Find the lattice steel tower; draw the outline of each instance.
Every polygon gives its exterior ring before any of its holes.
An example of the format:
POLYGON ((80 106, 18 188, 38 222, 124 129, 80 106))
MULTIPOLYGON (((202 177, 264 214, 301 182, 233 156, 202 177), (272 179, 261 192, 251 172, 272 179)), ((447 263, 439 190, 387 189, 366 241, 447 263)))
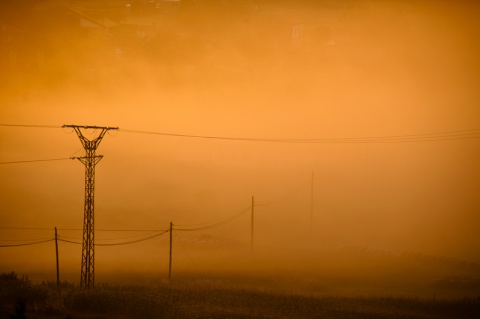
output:
POLYGON ((64 128, 73 128, 77 134, 81 143, 85 150, 85 156, 76 158, 85 165, 85 190, 84 213, 83 229, 82 252, 81 275, 80 286, 89 288, 94 286, 94 201, 95 179, 95 165, 104 157, 100 155, 96 155, 96 150, 105 134, 109 130, 118 130, 117 127, 80 126, 77 125, 63 125, 64 128), (83 134, 81 129, 88 129, 101 130, 96 138, 92 140, 87 139, 83 134))

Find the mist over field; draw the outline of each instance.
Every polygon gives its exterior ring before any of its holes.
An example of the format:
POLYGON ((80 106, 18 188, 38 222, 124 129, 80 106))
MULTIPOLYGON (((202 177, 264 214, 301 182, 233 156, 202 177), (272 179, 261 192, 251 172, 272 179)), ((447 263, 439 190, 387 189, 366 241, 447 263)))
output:
MULTIPOLYGON (((480 170, 479 108, 480 66, 480 5, 473 1, 402 1, 398 0, 300 1, 120 1, 69 1, 25 0, 0 3, 0 124, 56 126, 44 127, 0 126, 1 162, 79 157, 85 153, 76 134, 64 124, 120 127, 106 134, 96 153, 105 156, 96 166, 95 195, 95 241, 98 245, 139 240, 158 230, 167 230, 173 221, 173 275, 229 278, 229 274, 267 278, 265 285, 294 290, 295 282, 305 289, 321 293, 383 294, 480 296, 480 170), (181 231, 228 220, 232 215, 238 217, 217 227, 195 231, 181 231), (251 207, 254 195, 254 243, 251 251, 251 207)), ((79 243, 82 239, 85 168, 77 159, 0 165, 0 245, 19 244, 54 238, 53 228, 58 226, 60 238, 79 243)), ((144 242, 95 248, 95 281, 164 280, 168 274, 169 232, 144 242)), ((0 272, 15 270, 38 280, 55 280, 55 250, 53 241, 37 245, 0 248, 0 272)), ((62 279, 78 283, 82 245, 59 242, 62 279)), ((83 130, 86 138, 96 138, 98 130, 83 130)))

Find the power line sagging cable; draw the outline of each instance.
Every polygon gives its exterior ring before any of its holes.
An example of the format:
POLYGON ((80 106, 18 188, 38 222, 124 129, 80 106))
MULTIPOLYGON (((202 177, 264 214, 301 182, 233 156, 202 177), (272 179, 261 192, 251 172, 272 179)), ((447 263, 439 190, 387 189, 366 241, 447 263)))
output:
POLYGON ((34 125, 16 124, 0 124, 0 126, 5 127, 15 127, 32 128, 61 128, 61 126, 47 125, 34 125))
POLYGON ((39 230, 52 231, 55 229, 43 227, 16 227, 4 226, 0 226, 0 229, 4 229, 19 230, 39 230))
POLYGON ((289 143, 300 144, 346 144, 369 143, 395 143, 418 142, 443 141, 448 140, 471 139, 480 138, 480 129, 476 129, 453 131, 432 133, 401 135, 361 137, 331 138, 307 138, 303 139, 281 138, 257 138, 235 137, 196 135, 182 134, 159 132, 124 129, 119 129, 120 132, 153 135, 175 137, 207 139, 236 141, 257 142, 289 143))
POLYGON ((145 238, 135 240, 124 242, 117 243, 99 244, 95 244, 95 246, 115 246, 132 244, 141 242, 149 240, 160 236, 165 234, 169 232, 169 230, 164 230, 163 232, 149 236, 145 238))
MULTIPOLYGON (((109 129, 117 129, 121 132, 139 134, 156 135, 161 136, 221 140, 233 141, 256 142, 285 143, 304 144, 347 144, 370 143, 397 143, 420 142, 426 142, 452 140, 475 139, 480 138, 480 129, 471 129, 450 131, 418 134, 395 135, 383 136, 353 137, 313 138, 268 138, 246 137, 231 137, 215 135, 185 134, 127 129, 123 129, 115 127, 109 127, 109 129)), ((0 126, 7 127, 40 128, 62 128, 71 126, 37 125, 9 124, 0 124, 0 126)), ((92 126, 82 126, 81 128, 87 129, 90 128, 95 129, 100 127, 92 126)))
POLYGON ((184 225, 176 225, 175 230, 182 231, 197 231, 206 230, 218 227, 226 224, 232 221, 237 219, 246 213, 250 211, 251 207, 252 206, 248 206, 240 211, 224 219, 207 223, 198 224, 184 225))
MULTIPOLYGON (((161 229, 95 229, 96 232, 159 232, 164 231, 161 229)), ((0 229, 22 230, 40 230, 53 231, 54 229, 55 228, 39 227, 22 227, 4 226, 0 226, 0 229)), ((84 229, 78 228, 57 228, 57 230, 62 231, 81 231, 84 229)))
MULTIPOLYGON (((129 236, 114 238, 100 238, 96 237, 95 241, 109 241, 122 240, 127 239, 138 238, 148 236, 153 234, 155 234, 151 232, 147 234, 140 234, 129 236)), ((156 232, 155 233, 156 235, 156 232)))
POLYGON ((51 238, 29 238, 27 239, 0 239, 0 242, 34 242, 48 240, 51 238))
POLYGON ((62 239, 59 235, 58 237, 58 241, 64 242, 68 243, 81 245, 82 244, 81 242, 71 241, 73 240, 62 239))
POLYGON ((41 241, 33 242, 28 243, 16 244, 0 245, 0 247, 4 248, 7 247, 11 247, 28 246, 35 245, 48 242, 53 241, 56 239, 54 238, 50 239, 41 241))
MULTIPOLYGON (((97 246, 115 246, 132 244, 149 240, 160 236, 165 234, 166 233, 170 231, 168 230, 164 230, 162 231, 148 236, 144 238, 134 240, 115 243, 104 243, 106 244, 96 243, 93 245, 97 246)), ((64 237, 59 236, 57 240, 68 243, 81 245, 83 243, 81 242, 67 239, 64 237)), ((108 239, 111 240, 115 240, 124 239, 126 238, 117 238, 113 239, 108 239)), ((134 237, 138 237, 138 235, 136 236, 131 236, 134 237)), ((143 236, 145 235, 140 235, 143 236)))
MULTIPOLYGON (((147 234, 141 234, 125 237, 105 239, 99 239, 102 240, 115 241, 134 238, 143 237, 138 239, 113 243, 96 243, 95 246, 114 246, 131 244, 140 242, 152 239, 163 235, 169 231, 169 229, 165 230, 152 230, 146 229, 142 230, 134 229, 99 229, 98 232, 148 232, 147 234)), ((36 228, 32 227, 16 227, 0 226, 0 229, 19 230, 49 231, 54 230, 51 228, 44 228, 40 227, 36 228)), ((0 247, 11 247, 24 246, 38 244, 54 240, 54 239, 39 239, 34 242, 25 243, 17 244, 10 244, 0 245, 0 247)), ((58 236, 58 240, 64 242, 68 243, 81 245, 83 243, 75 240, 75 238, 60 236, 58 236)), ((0 242, 14 242, 33 241, 34 239, 14 239, 10 240, 0 240, 0 242)), ((61 228, 57 230, 70 231, 81 231, 81 229, 66 229, 68 228, 61 229, 61 228)))
POLYGON ((61 158, 45 159, 32 160, 16 161, 4 162, 0 162, 0 164, 19 164, 24 163, 43 162, 54 161, 69 160, 73 160, 77 158, 75 157, 69 157, 65 158, 61 158))

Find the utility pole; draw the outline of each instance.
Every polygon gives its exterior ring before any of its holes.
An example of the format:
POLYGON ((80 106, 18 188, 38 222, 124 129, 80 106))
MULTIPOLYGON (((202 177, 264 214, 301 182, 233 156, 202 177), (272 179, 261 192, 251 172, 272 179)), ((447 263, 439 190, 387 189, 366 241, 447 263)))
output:
POLYGON ((169 280, 171 279, 172 267, 172 242, 173 224, 171 221, 170 226, 170 231, 169 229, 170 235, 170 242, 169 259, 169 280))
POLYGON ((80 286, 86 288, 94 288, 94 200, 95 178, 95 165, 104 157, 100 155, 96 156, 96 150, 104 136, 108 130, 118 130, 118 127, 79 126, 77 125, 63 125, 62 128, 73 128, 77 134, 80 141, 85 150, 85 156, 76 158, 85 165, 85 190, 84 213, 83 231, 82 252, 81 275, 80 286), (89 129, 100 130, 98 136, 92 140, 87 139, 83 134, 82 129, 89 129))
POLYGON ((251 252, 253 256, 254 238, 254 209, 255 205, 254 196, 252 196, 251 213, 251 252))
POLYGON ((59 262, 58 245, 58 240, 57 227, 55 227, 55 238, 56 256, 56 273, 57 287, 57 291, 60 287, 60 283, 59 268, 59 262))
POLYGON ((313 206, 314 200, 314 173, 312 170, 311 179, 311 188, 310 212, 310 234, 312 237, 313 233, 313 218, 314 204, 313 206))

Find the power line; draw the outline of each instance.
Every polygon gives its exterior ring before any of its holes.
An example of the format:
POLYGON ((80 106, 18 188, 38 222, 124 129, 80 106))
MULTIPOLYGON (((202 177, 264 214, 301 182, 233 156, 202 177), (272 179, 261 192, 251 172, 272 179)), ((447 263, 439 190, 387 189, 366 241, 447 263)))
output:
POLYGON ((58 240, 59 241, 65 242, 68 243, 77 244, 81 245, 82 243, 83 242, 78 242, 65 239, 63 239, 59 237, 58 240))
POLYGON ((213 224, 224 221, 227 219, 229 219, 232 217, 236 216, 237 214, 241 214, 251 206, 248 206, 248 207, 226 218, 223 218, 214 220, 207 222, 191 224, 175 224, 175 226, 185 227, 189 227, 198 226, 198 227, 202 226, 206 226, 212 224, 213 224))
POLYGON ((67 159, 73 160, 77 158, 75 157, 70 157, 66 158, 61 158, 45 159, 29 160, 19 161, 1 162, 0 163, 1 164, 17 164, 24 163, 41 162, 56 161, 65 160, 69 160, 67 159))
MULTIPOLYGON (((191 226, 197 226, 195 225, 178 225, 176 226, 180 226, 180 228, 175 228, 175 230, 182 231, 197 231, 206 230, 218 227, 226 224, 236 219, 237 219, 249 211, 250 211, 251 206, 248 206, 248 207, 229 217, 225 219, 215 222, 213 222, 209 224, 203 224, 204 226, 197 227, 193 228, 188 228, 191 226)), ((196 224, 199 225, 203 225, 201 224, 196 224)))
POLYGON ((54 228, 44 228, 36 227, 38 228, 30 227, 14 227, 4 226, 0 226, 0 229, 5 229, 22 230, 43 230, 54 231, 54 228))
MULTIPOLYGON (((93 245, 98 246, 115 246, 132 244, 149 240, 160 236, 170 231, 168 230, 163 230, 163 231, 157 234, 151 235, 145 238, 129 241, 122 242, 118 243, 108 243, 104 244, 96 243, 93 245)), ((71 240, 63 239, 64 238, 59 236, 58 240, 63 242, 81 245, 83 243, 71 240)), ((117 240, 121 238, 116 238, 118 239, 110 239, 113 240, 117 240)))
POLYGON ((137 238, 147 236, 157 232, 152 232, 145 234, 146 233, 134 235, 130 236, 115 238, 100 238, 96 237, 95 240, 98 241, 107 241, 122 240, 126 239, 137 238))
MULTIPOLYGON (((164 230, 154 229, 95 229, 95 232, 157 232, 162 231, 164 230)), ((79 228, 57 228, 58 230, 65 231, 83 231, 83 229, 79 228)), ((14 229, 18 229, 16 228, 11 228, 14 229)), ((17 228, 20 229, 22 228, 17 228)))
POLYGON ((39 244, 47 242, 53 241, 56 239, 52 238, 54 239, 51 239, 40 241, 28 243, 19 244, 1 245, 0 246, 1 247, 12 247, 27 246, 39 244))
POLYGON ((119 243, 101 244, 95 244, 95 246, 112 246, 125 245, 132 244, 149 240, 160 236, 165 234, 166 233, 170 231, 168 230, 164 230, 163 232, 141 239, 124 242, 119 243))
POLYGON ((37 241, 41 241, 49 239, 50 238, 31 238, 27 239, 0 239, 0 242, 24 242, 37 241))
POLYGON ((0 126, 7 127, 15 127, 32 128, 61 128, 61 126, 45 125, 33 125, 15 124, 0 124, 0 126))
MULTIPOLYGON (((96 241, 111 241, 128 239, 142 237, 149 236, 157 233, 161 231, 156 231, 154 232, 150 232, 146 234, 145 233, 136 235, 123 237, 113 238, 100 238, 96 237, 95 240, 96 241)), ((76 240, 80 240, 77 238, 62 236, 60 237, 63 239, 67 239, 75 241, 76 240)), ((164 231, 163 229, 162 232, 164 231)))
MULTIPOLYGON (((95 229, 96 233, 97 231, 100 232, 157 232, 162 231, 164 230, 154 229, 99 229, 95 229)), ((81 229, 76 229, 79 230, 81 229)))
MULTIPOLYGON (((95 232, 158 232, 163 231, 163 229, 95 229, 95 232)), ((43 230, 54 231, 54 228, 40 227, 20 227, 4 226, 0 226, 0 229, 24 230, 43 230)), ((78 228, 57 228, 57 230, 68 231, 81 231, 84 229, 78 228)))
POLYGON ((337 144, 378 143, 394 143, 417 142, 443 141, 446 140, 471 139, 480 138, 480 129, 476 129, 442 132, 418 134, 383 136, 357 137, 335 138, 307 138, 303 139, 281 138, 257 138, 235 137, 215 136, 199 135, 181 134, 161 132, 147 131, 124 129, 119 129, 119 131, 129 133, 153 135, 163 136, 221 140, 255 142, 291 143, 298 144, 337 144))
MULTIPOLYGON (((476 139, 480 138, 480 129, 473 129, 439 132, 416 134, 393 135, 381 136, 353 137, 313 138, 269 138, 247 137, 231 137, 215 135, 184 134, 163 132, 123 129, 115 127, 107 127, 113 129, 128 133, 154 135, 172 137, 176 137, 221 140, 233 141, 256 142, 284 143, 303 144, 348 144, 371 143, 398 143, 421 142, 426 142, 454 140, 476 139)), ((0 124, 0 126, 6 127, 41 128, 55 128, 70 127, 70 126, 36 125, 9 124, 0 124)), ((99 129, 102 127, 92 126, 77 126, 84 129, 99 129)))

